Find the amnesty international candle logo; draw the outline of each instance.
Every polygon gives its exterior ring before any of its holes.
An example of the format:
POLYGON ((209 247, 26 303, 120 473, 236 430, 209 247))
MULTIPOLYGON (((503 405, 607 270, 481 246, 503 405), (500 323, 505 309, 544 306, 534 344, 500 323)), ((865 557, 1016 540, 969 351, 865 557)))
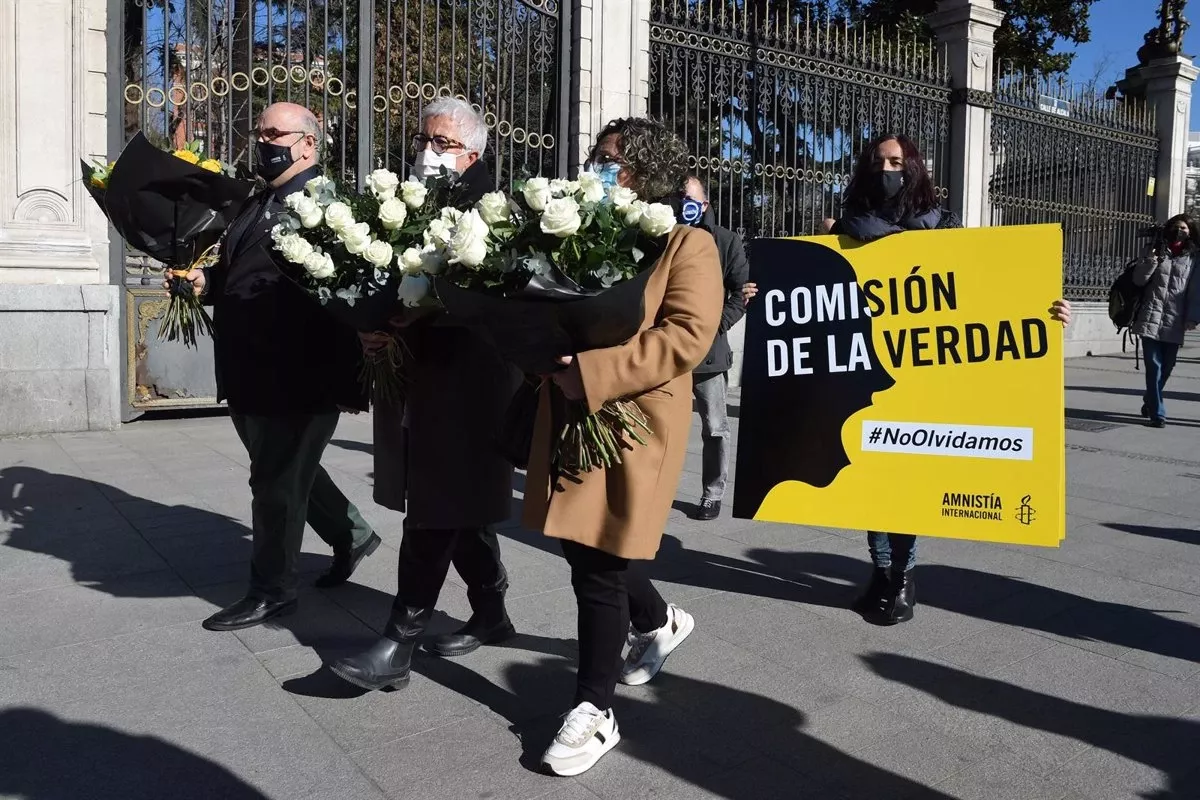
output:
POLYGON ((758 240, 751 246, 752 276, 760 292, 748 311, 733 515, 761 520, 1057 546, 1066 528, 1061 325, 1049 319, 1048 308, 1061 294, 1061 233, 1056 225, 905 232, 866 245, 834 237, 758 240), (1031 507, 1028 486, 1046 486, 1040 514, 1031 507))

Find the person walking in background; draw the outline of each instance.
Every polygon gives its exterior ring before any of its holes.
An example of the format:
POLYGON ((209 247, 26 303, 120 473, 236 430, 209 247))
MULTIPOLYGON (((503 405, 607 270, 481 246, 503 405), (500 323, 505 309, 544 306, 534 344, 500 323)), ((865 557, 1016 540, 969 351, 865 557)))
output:
MULTIPOLYGON (((573 706, 541 761, 545 769, 565 777, 587 771, 621 738, 611 704, 617 682, 635 686, 651 680, 694 627, 694 619, 683 610, 664 601, 645 573, 630 562, 655 558, 684 464, 691 417, 691 370, 702 361, 717 332, 727 291, 722 287, 719 258, 710 233, 677 224, 655 266, 644 291, 644 319, 639 333, 623 345, 561 356, 564 368, 543 384, 528 467, 524 508, 525 526, 561 540, 578 606, 579 672, 573 706), (577 475, 559 476, 552 467, 553 409, 561 400, 585 401, 592 412, 614 398, 634 399, 648 417, 653 436, 626 450, 620 463, 577 475), (627 635, 632 647, 622 663, 621 654, 627 635)), ((610 122, 600 133, 590 157, 591 167, 606 183, 631 189, 646 202, 673 201, 678 208, 688 172, 688 149, 663 123, 641 117, 610 122)))
POLYGON ((1197 259, 1200 254, 1200 235, 1195 221, 1185 213, 1169 219, 1163 227, 1160 243, 1146 250, 1133 272, 1134 285, 1144 287, 1142 302, 1130 331, 1140 337, 1145 357, 1145 373, 1146 389, 1140 414, 1149 419, 1149 426, 1161 428, 1166 426, 1166 412, 1163 390, 1172 372, 1186 332, 1200 323, 1200 289, 1196 287, 1197 259))
MULTIPOLYGON (((414 320, 412 310, 397 317, 400 335, 409 352, 403 367, 407 383, 404 401, 394 406, 376 401, 374 417, 375 501, 388 508, 407 512, 398 562, 398 589, 384 634, 367 650, 332 662, 331 670, 346 681, 369 690, 400 686, 408 682, 412 655, 432 615, 452 561, 466 585, 472 616, 459 631, 430 639, 422 644, 427 651, 445 657, 460 656, 516 635, 503 601, 509 582, 492 525, 512 516, 512 466, 495 446, 503 419, 521 377, 486 340, 442 314, 414 320)), ((422 109, 422 131, 414 137, 415 175, 423 179, 440 175, 442 167, 458 178, 447 204, 466 210, 495 187, 483 156, 488 134, 481 116, 466 102, 453 98, 439 98, 422 109)), ((359 334, 368 349, 386 343, 386 335, 359 334)))
POLYGON ((365 411, 367 399, 357 376, 362 354, 354 330, 336 321, 277 269, 270 231, 287 195, 303 190, 306 182, 320 175, 318 143, 324 136, 311 110, 291 103, 277 103, 265 108, 257 128, 256 169, 268 186, 246 202, 223 237, 219 262, 210 270, 194 270, 186 276, 205 302, 212 303, 218 398, 227 400, 233 425, 249 453, 253 525, 253 552, 248 595, 202 622, 206 630, 227 631, 254 626, 296 610, 297 566, 306 520, 334 552, 333 565, 316 585, 334 586, 347 580, 361 560, 376 549, 381 541, 320 465, 320 459, 338 424, 340 410, 365 411))
MULTIPOLYGON (((962 225, 955 215, 941 208, 923 156, 913 140, 901 134, 885 134, 870 142, 861 153, 842 200, 844 215, 839 219, 825 219, 825 232, 847 236, 865 243, 902 231, 958 228, 962 225)), ((917 536, 907 534, 868 532, 868 546, 874 567, 869 586, 851 607, 875 624, 891 625, 913 619, 915 604, 915 583, 913 572, 917 555, 917 536)), ((1050 316, 1066 325, 1071 315, 1070 303, 1057 299, 1050 307, 1050 316)))
POLYGON ((733 354, 726 334, 744 315, 749 298, 745 295, 749 277, 749 265, 743 241, 737 234, 717 224, 715 214, 709 202, 706 188, 695 175, 690 175, 685 186, 685 198, 692 203, 691 209, 696 213, 689 219, 688 208, 684 208, 684 221, 711 234, 717 246, 725 291, 725 299, 716 338, 707 356, 693 371, 693 393, 701 423, 702 449, 702 496, 694 518, 708 522, 719 517, 728 479, 730 444, 731 440, 727 404, 728 372, 733 366, 733 354))

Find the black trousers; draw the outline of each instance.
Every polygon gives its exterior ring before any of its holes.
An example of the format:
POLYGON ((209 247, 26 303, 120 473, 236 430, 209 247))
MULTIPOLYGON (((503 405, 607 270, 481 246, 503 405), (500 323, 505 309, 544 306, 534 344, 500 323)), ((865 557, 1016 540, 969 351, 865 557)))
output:
POLYGON ((561 544, 564 555, 571 567, 571 579, 578 607, 579 668, 574 706, 587 701, 603 711, 610 708, 622 665, 622 651, 630 624, 639 632, 648 633, 667 624, 667 605, 642 569, 624 559, 584 545, 564 540, 561 544))
POLYGON ((484 593, 507 589, 507 574, 501 561, 497 535, 485 528, 448 530, 410 527, 406 524, 398 558, 398 590, 394 604, 395 608, 434 608, 452 562, 467 586, 473 609, 479 596, 484 593))
POLYGON ((231 420, 249 455, 253 526, 253 548, 250 589, 256 596, 279 600, 291 599, 296 596, 297 568, 306 521, 335 552, 343 552, 364 544, 374 531, 319 464, 322 455, 338 424, 339 413, 261 416, 231 412, 231 420))

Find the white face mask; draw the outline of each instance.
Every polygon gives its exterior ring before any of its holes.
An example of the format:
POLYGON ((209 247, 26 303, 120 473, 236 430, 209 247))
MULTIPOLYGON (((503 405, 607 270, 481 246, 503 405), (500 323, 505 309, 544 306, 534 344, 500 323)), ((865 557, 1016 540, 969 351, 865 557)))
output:
POLYGON ((413 172, 420 180, 440 176, 443 167, 453 174, 457 174, 457 161, 459 156, 451 153, 437 154, 430 147, 417 153, 413 166, 413 172))

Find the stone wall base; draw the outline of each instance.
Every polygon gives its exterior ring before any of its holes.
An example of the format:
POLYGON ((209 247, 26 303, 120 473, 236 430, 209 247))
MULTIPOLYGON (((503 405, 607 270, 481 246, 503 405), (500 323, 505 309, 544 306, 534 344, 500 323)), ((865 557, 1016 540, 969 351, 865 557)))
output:
POLYGON ((119 287, 106 285, 0 285, 0 437, 57 432, 115 429, 121 423, 121 381, 119 287))

